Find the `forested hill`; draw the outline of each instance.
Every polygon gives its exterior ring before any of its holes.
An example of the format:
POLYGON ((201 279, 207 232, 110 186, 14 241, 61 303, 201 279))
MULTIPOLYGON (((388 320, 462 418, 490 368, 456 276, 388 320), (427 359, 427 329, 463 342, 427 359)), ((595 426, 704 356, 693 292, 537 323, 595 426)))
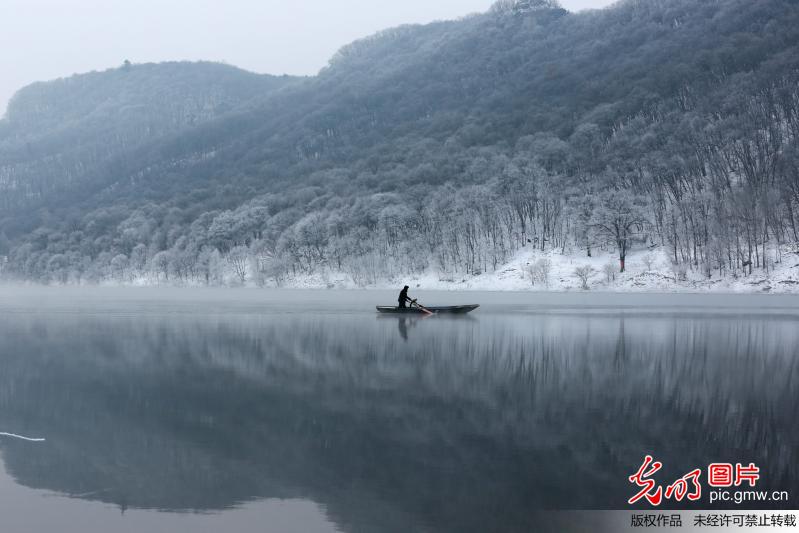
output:
POLYGON ((295 81, 289 77, 260 76, 230 66, 211 63, 172 63, 133 65, 126 61, 120 68, 31 85, 18 92, 10 103, 4 120, 0 122, 0 187, 4 193, 0 199, 0 209, 11 210, 15 207, 45 206, 51 208, 63 207, 67 202, 57 196, 83 186, 92 178, 99 189, 111 185, 122 178, 114 168, 116 158, 129 158, 138 148, 183 134, 295 81))
POLYGON ((523 245, 583 254, 597 247, 616 247, 622 258, 630 246, 662 246, 674 263, 710 274, 747 274, 756 268, 768 269, 785 245, 796 242, 799 186, 799 4, 789 0, 627 0, 603 10, 572 14, 550 0, 501 0, 489 12, 460 20, 390 29, 344 47, 317 76, 301 79, 258 76, 216 64, 125 65, 117 69, 29 87, 16 96, 0 126, 0 255, 6 255, 3 276, 54 282, 129 280, 280 283, 288 277, 336 270, 363 284, 427 270, 469 274, 496 269, 523 245))

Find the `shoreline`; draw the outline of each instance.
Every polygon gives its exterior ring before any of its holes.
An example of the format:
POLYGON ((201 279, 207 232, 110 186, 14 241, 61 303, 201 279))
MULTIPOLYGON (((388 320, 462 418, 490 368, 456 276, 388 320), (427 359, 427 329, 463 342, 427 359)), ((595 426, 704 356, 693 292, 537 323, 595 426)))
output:
POLYGON ((285 276, 281 279, 267 278, 249 269, 244 282, 230 271, 224 272, 209 285, 201 279, 165 279, 141 272, 128 274, 118 279, 108 278, 94 282, 52 282, 48 284, 22 280, 0 279, 0 285, 59 287, 107 287, 204 289, 209 288, 246 289, 394 291, 407 284, 414 290, 434 290, 446 292, 487 292, 539 294, 554 293, 558 294, 589 293, 614 294, 774 294, 799 295, 799 251, 786 245, 781 252, 783 259, 766 270, 758 268, 749 274, 706 275, 698 271, 672 265, 662 249, 629 251, 626 272, 619 272, 616 255, 608 251, 596 251, 592 257, 550 251, 546 253, 529 249, 521 250, 494 271, 474 274, 443 272, 433 269, 414 274, 396 272, 384 277, 370 276, 357 280, 345 271, 324 268, 316 272, 285 276), (588 288, 584 289, 575 272, 578 267, 590 270, 585 280, 588 288), (545 275, 539 270, 541 262, 548 266, 545 275))
MULTIPOLYGON (((54 291, 79 291, 83 292, 113 290, 136 292, 157 291, 172 291, 184 293, 199 292, 219 292, 226 291, 246 293, 282 292, 319 293, 349 292, 354 293, 396 293, 404 282, 400 281, 393 285, 354 286, 344 285, 322 286, 311 283, 260 286, 252 284, 207 285, 198 283, 112 283, 108 282, 96 283, 68 284, 0 281, 0 291, 7 289, 54 291)), ((555 289, 486 287, 482 286, 478 287, 454 285, 448 286, 442 284, 426 287, 411 280, 411 288, 417 292, 434 293, 492 294, 503 295, 575 295, 619 295, 698 296, 728 296, 799 297, 799 288, 795 290, 753 290, 730 289, 726 287, 716 289, 709 287, 688 287, 680 286, 667 291, 655 288, 627 289, 616 287, 595 287, 587 290, 568 288, 555 289)))

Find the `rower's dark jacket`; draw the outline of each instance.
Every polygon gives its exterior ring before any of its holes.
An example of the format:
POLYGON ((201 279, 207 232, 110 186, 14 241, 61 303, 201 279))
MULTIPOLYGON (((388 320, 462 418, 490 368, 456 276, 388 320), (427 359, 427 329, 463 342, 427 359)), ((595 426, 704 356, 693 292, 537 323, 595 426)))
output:
POLYGON ((405 308, 406 306, 406 302, 410 299, 408 296, 408 287, 406 287, 401 290, 398 300, 399 306, 401 308, 405 308))

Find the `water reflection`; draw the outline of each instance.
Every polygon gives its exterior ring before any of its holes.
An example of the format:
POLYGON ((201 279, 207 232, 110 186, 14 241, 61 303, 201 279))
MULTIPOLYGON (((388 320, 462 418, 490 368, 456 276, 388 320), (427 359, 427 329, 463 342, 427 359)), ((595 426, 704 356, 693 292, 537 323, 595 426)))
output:
POLYGON ((46 437, 44 444, 0 439, 6 468, 19 484, 128 508, 179 511, 228 509, 260 499, 310 500, 324 506, 329 518, 345 531, 459 531, 524 530, 532 526, 536 509, 622 508, 631 493, 626 477, 637 469, 644 453, 653 453, 665 463, 664 478, 676 478, 691 469, 714 461, 758 463, 763 471, 763 486, 799 492, 796 454, 799 435, 794 420, 799 398, 797 367, 799 334, 794 317, 770 318, 545 314, 485 314, 474 320, 377 319, 370 314, 156 318, 18 314, 5 317, 0 327, 0 430, 46 437))
MULTIPOLYGON (((408 319, 405 317, 401 317, 398 319, 399 333, 403 340, 408 341, 408 319)), ((412 325, 416 322, 413 320, 412 325)))

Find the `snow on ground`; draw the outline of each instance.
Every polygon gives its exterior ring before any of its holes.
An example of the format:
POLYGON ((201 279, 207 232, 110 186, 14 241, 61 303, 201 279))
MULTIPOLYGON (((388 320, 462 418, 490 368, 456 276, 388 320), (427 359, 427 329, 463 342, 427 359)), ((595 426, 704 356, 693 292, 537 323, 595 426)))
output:
MULTIPOLYGON (((619 273, 617 254, 597 251, 593 256, 563 254, 552 251, 544 253, 534 250, 522 250, 510 261, 495 271, 474 276, 443 274, 432 271, 413 278, 380 281, 367 287, 377 289, 395 289, 403 284, 427 290, 526 291, 582 291, 582 283, 575 274, 575 268, 588 266, 593 269, 588 281, 589 290, 619 292, 654 292, 799 293, 799 249, 784 247, 780 258, 767 273, 757 268, 750 276, 720 277, 715 271, 710 278, 697 270, 676 272, 663 249, 633 251, 627 256, 625 273, 619 273), (538 261, 545 258, 552 262, 548 283, 538 280, 534 284, 529 269, 538 261), (606 273, 606 264, 613 267, 606 273)), ((282 286, 290 288, 357 288, 348 274, 332 272, 287 280, 282 286)))

